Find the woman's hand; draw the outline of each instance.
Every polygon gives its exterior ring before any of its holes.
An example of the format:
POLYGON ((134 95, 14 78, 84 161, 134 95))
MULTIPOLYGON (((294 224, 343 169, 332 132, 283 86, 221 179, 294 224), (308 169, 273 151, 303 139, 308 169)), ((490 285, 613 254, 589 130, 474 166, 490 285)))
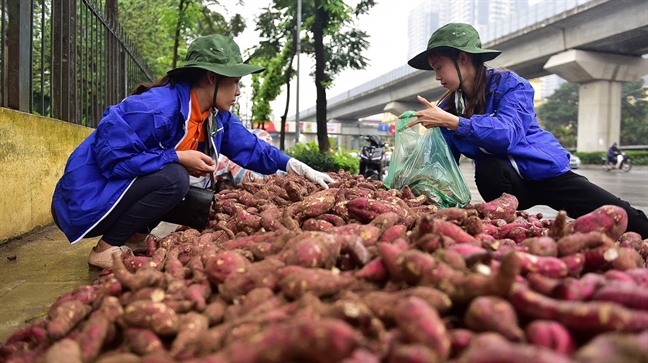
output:
POLYGON ((445 127, 451 130, 456 130, 459 124, 459 117, 451 114, 431 103, 421 96, 417 96, 418 99, 426 108, 415 113, 417 119, 406 124, 407 128, 420 124, 428 129, 434 127, 445 127))
POLYGON ((188 172, 191 176, 198 177, 206 175, 215 171, 215 161, 209 156, 199 151, 195 150, 188 150, 184 151, 177 151, 178 158, 180 164, 186 168, 188 172))

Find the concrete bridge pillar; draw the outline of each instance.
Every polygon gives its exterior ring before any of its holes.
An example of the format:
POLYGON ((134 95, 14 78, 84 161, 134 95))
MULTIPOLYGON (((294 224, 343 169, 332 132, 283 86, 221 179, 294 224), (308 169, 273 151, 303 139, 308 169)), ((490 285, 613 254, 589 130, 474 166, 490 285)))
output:
POLYGON ((548 71, 556 74, 570 82, 579 84, 579 104, 578 117, 577 152, 605 151, 614 142, 619 142, 621 118, 621 82, 631 82, 648 73, 648 59, 576 50, 570 50, 552 56, 543 67, 548 71))

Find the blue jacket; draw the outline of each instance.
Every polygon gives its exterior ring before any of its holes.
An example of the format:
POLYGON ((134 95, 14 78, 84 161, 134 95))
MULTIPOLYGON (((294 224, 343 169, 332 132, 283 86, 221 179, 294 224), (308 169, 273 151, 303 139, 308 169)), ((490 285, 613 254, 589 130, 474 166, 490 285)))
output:
MULTIPOLYGON (((188 84, 178 84, 172 88, 168 86, 153 88, 143 94, 130 96, 118 104, 107 108, 99 125, 69 156, 63 175, 56 185, 53 197, 53 207, 62 230, 71 243, 79 241, 109 213, 138 176, 149 174, 161 169, 168 163, 179 163, 175 148, 186 135, 190 109, 190 90, 188 84)), ((208 120, 211 134, 212 149, 217 153, 211 157, 217 160, 220 152, 240 165, 263 174, 271 174, 285 169, 289 158, 277 148, 259 139, 247 130, 231 112, 219 112, 208 120)))
MULTIPOLYGON (((533 101, 534 97, 534 90, 528 81, 512 72, 493 69, 487 69, 487 79, 486 114, 476 114, 469 118, 460 117, 460 121, 456 131, 440 128, 457 162, 461 154, 475 161, 476 166, 482 160, 494 157, 505 161, 513 167, 522 178, 530 180, 541 180, 560 175, 570 170, 568 153, 551 133, 540 128, 536 118, 533 101)), ((447 100, 443 100, 440 104, 442 108, 447 100)))

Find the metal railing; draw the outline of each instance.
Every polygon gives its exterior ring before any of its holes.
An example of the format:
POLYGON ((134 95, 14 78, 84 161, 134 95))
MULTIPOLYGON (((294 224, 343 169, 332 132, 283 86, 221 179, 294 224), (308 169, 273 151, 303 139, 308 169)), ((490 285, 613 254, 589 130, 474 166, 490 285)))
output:
POLYGON ((107 106, 117 103, 127 96, 137 84, 154 80, 152 73, 138 55, 132 42, 127 39, 116 19, 117 0, 0 0, 0 106, 41 115, 95 128, 107 106))

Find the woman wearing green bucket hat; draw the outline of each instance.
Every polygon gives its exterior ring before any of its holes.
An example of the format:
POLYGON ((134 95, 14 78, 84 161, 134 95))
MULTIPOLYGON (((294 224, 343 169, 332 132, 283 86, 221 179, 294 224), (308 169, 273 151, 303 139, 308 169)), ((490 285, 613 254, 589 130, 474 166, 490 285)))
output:
POLYGON ((263 71, 264 68, 244 63, 238 46, 230 37, 219 35, 207 35, 196 39, 190 44, 183 66, 171 70, 155 83, 138 85, 129 97, 107 109, 96 129, 70 155, 63 175, 56 186, 52 203, 52 214, 56 223, 72 244, 86 237, 103 236, 91 252, 87 262, 91 265, 104 268, 112 266, 112 254, 145 249, 147 236, 187 194, 190 186, 211 187, 219 153, 246 168, 264 174, 272 174, 280 170, 297 174, 327 189, 327 182, 333 181, 329 175, 318 172, 253 135, 229 110, 240 94, 239 83, 242 76, 263 71))
POLYGON ((627 230, 637 232, 644 238, 648 238, 648 219, 642 211, 634 208, 628 203, 590 182, 586 178, 571 171, 569 163, 569 154, 552 134, 542 129, 537 122, 534 107, 534 90, 528 81, 509 70, 488 68, 484 63, 497 57, 502 52, 495 50, 482 48, 480 36, 470 24, 450 23, 436 30, 430 38, 426 49, 408 61, 409 65, 417 69, 435 71, 436 78, 447 91, 436 105, 419 96, 419 100, 426 108, 415 113, 417 119, 409 123, 409 127, 419 124, 427 128, 439 127, 458 163, 461 154, 473 160, 475 165, 475 180, 479 193, 486 202, 500 197, 504 193, 513 194, 518 200, 518 209, 523 210, 538 205, 546 205, 556 210, 565 210, 570 218, 576 218, 605 205, 621 206, 628 214, 627 230))

